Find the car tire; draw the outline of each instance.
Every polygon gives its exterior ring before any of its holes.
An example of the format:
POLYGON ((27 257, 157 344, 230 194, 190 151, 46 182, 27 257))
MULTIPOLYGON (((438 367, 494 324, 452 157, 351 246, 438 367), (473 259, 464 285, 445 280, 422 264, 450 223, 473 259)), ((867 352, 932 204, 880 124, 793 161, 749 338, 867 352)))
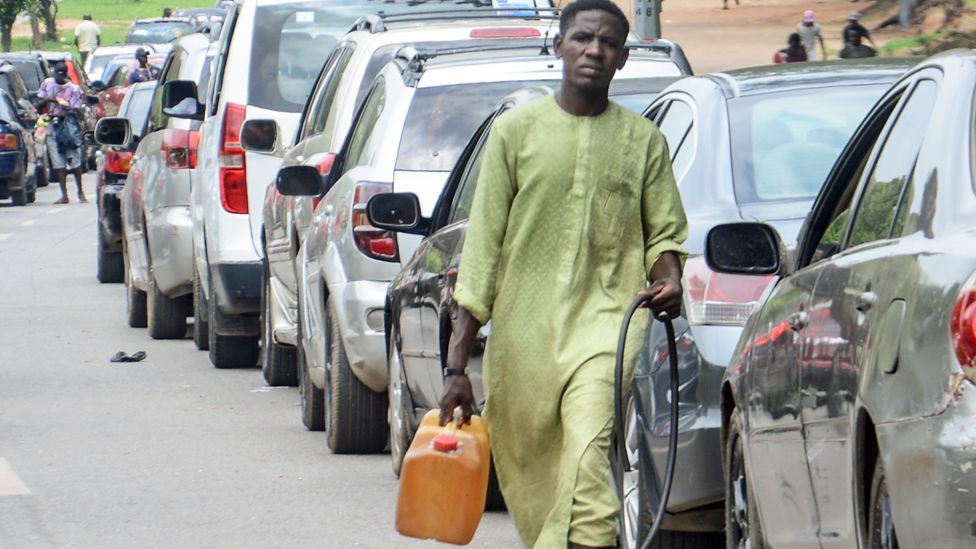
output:
POLYGON ((270 289, 270 271, 265 261, 261 300, 260 324, 261 328, 261 361, 263 374, 266 382, 269 386, 297 386, 299 382, 296 364, 296 348, 278 343, 274 340, 271 318, 270 289))
POLYGON ((412 407, 408 403, 409 395, 399 349, 399 337, 396 321, 389 328, 388 362, 389 382, 388 388, 390 448, 393 473, 399 478, 403 459, 412 441, 407 414, 412 412, 412 407))
POLYGON ((325 427, 325 398, 324 391, 316 387, 310 379, 306 357, 304 351, 301 318, 301 302, 299 297, 299 313, 296 356, 296 366, 299 378, 299 390, 301 402, 302 418, 303 425, 310 431, 323 431, 325 427))
POLYGON ((194 344, 198 350, 205 351, 209 350, 209 325, 206 307, 206 297, 203 291, 202 283, 200 279, 199 272, 196 268, 196 262, 194 259, 193 278, 193 295, 192 299, 193 317, 193 322, 192 333, 194 344))
POLYGON ((127 298, 127 322, 130 327, 137 328, 145 328, 148 322, 147 313, 147 297, 146 293, 136 288, 130 279, 128 261, 123 251, 124 257, 124 269, 127 298))
POLYGON ((20 189, 12 192, 10 197, 14 206, 24 206, 28 203, 28 198, 26 184, 26 180, 20 189))
POLYGON ((149 336, 156 340, 169 339, 181 339, 185 337, 187 328, 185 301, 179 298, 174 299, 167 296, 159 289, 154 277, 150 274, 149 289, 147 303, 147 325, 149 336))
POLYGON ((124 268, 122 252, 110 252, 106 250, 107 246, 103 235, 100 228, 97 231, 96 243, 97 241, 97 280, 101 283, 116 283, 123 282, 124 276, 124 268))
POLYGON ((886 476, 882 459, 878 457, 874 465, 870 493, 870 502, 868 522, 868 549, 886 549, 899 547, 890 504, 890 498, 887 486, 886 476))
POLYGON ((726 547, 751 547, 755 549, 761 549, 764 545, 756 502, 748 476, 744 458, 743 427, 739 409, 734 408, 729 421, 729 427, 724 456, 726 547))
POLYGON ((360 381, 353 373, 347 358, 336 317, 334 301, 328 298, 326 306, 330 356, 330 367, 326 374, 326 386, 327 394, 325 428, 329 447, 335 454, 358 454, 379 453, 385 449, 389 435, 389 426, 387 420, 388 405, 387 394, 374 392, 360 381))
POLYGON ((37 188, 45 187, 49 185, 49 181, 47 173, 46 168, 38 164, 35 168, 35 179, 37 188))
POLYGON ((36 192, 37 190, 36 179, 33 175, 28 178, 28 180, 30 183, 26 192, 26 198, 28 204, 36 202, 36 192))
MULTIPOLYGON (((233 336, 219 335, 215 332, 220 324, 220 314, 216 301, 215 299, 208 306, 209 342, 209 357, 214 367, 220 369, 243 368, 254 367, 257 362, 259 352, 258 345, 258 337, 252 336, 233 336)), ((212 276, 210 282, 210 296, 216 296, 212 276)))

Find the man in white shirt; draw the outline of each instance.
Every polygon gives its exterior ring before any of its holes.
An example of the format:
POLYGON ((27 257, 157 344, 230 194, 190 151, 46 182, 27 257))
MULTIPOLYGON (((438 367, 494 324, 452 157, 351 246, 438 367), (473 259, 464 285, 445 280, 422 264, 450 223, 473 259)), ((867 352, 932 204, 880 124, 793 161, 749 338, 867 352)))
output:
POLYGON ((75 43, 81 56, 82 66, 86 63, 88 57, 91 52, 100 45, 100 28, 92 20, 91 14, 86 13, 83 17, 83 21, 77 25, 74 32, 75 36, 75 43))
POLYGON ((806 10, 803 17, 803 21, 797 25, 796 32, 800 35, 801 41, 806 52, 808 61, 814 61, 819 60, 816 50, 816 42, 819 41, 824 61, 827 57, 826 50, 821 32, 821 27, 814 21, 814 12, 811 10, 806 10))

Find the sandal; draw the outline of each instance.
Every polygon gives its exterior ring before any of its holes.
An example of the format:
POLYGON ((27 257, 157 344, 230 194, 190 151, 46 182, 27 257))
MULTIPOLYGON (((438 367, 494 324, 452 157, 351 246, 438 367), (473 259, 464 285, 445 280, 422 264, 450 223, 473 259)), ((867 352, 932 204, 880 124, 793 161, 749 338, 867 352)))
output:
POLYGON ((56 201, 52 203, 56 205, 65 204, 69 204, 69 199, 65 196, 63 196, 56 201))

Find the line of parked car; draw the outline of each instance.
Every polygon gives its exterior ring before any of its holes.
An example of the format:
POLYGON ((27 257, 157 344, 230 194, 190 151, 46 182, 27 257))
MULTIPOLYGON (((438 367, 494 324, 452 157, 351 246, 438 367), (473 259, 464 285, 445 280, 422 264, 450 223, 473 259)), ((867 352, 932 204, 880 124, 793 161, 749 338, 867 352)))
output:
MULTIPOLYGON (((925 60, 883 59, 761 67, 695 77, 677 44, 634 39, 630 59, 611 87, 611 97, 657 124, 666 138, 690 223, 683 315, 675 321, 681 378, 678 395, 668 394, 666 335, 657 324, 649 330, 627 409, 627 452, 618 465, 626 519, 620 538, 630 548, 647 532, 659 499, 668 433, 679 428, 679 459, 661 544, 694 547, 730 546, 965 546, 976 501, 970 476, 975 438, 963 419, 971 412, 976 354, 974 262, 968 245, 974 202, 973 92, 976 87, 976 52, 959 51, 925 60), (679 425, 670 425, 671 399, 679 401, 679 425), (938 513, 918 513, 919 498, 938 513)), ((304 426, 324 434, 333 453, 391 452, 394 473, 424 413, 437 406, 451 327, 452 295, 485 140, 496 116, 556 89, 562 64, 550 51, 557 13, 547 2, 500 10, 487 3, 385 1, 383 10, 358 2, 244 0, 228 7, 217 38, 189 33, 169 49, 158 81, 127 88, 116 117, 102 118, 95 131, 103 151, 99 182, 99 280, 127 282, 127 322, 159 339, 191 338, 217 368, 261 366, 268 385, 298 385, 304 426)), ((478 351, 469 368, 479 402, 485 402, 478 351)), ((495 485, 488 506, 503 504, 495 485)))

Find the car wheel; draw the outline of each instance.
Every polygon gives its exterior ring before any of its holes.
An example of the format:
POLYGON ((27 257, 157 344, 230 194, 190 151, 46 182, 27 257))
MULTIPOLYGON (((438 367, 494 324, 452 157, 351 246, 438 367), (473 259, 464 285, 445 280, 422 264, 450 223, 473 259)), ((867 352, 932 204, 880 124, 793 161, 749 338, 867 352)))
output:
POLYGON ((725 454, 725 474, 726 478, 725 499, 726 543, 727 548, 748 548, 759 549, 764 546, 757 508, 744 458, 743 427, 739 411, 736 407, 731 414, 725 454))
POLYGON ((198 350, 205 351, 209 349, 209 325, 206 307, 206 298, 204 294, 201 280, 194 259, 193 278, 193 295, 192 299, 193 317, 193 323, 192 332, 194 344, 198 350))
POLYGON ((106 250, 107 246, 103 235, 100 228, 97 231, 96 243, 97 241, 97 280, 101 283, 114 283, 123 282, 124 276, 124 266, 121 252, 110 252, 106 250))
POLYGON ((407 417, 411 407, 407 405, 408 392, 399 349, 398 333, 395 324, 390 327, 388 359, 389 381, 388 391, 389 411, 390 448, 393 472, 399 478, 403 458, 412 440, 407 417))
POLYGON ((273 328, 271 319, 270 286, 270 271, 266 262, 265 264, 261 300, 261 361, 264 378, 269 386, 295 386, 299 384, 296 363, 296 348, 280 344, 274 341, 273 328))
POLYGON ((38 164, 35 168, 35 176, 36 186, 39 188, 48 186, 49 182, 47 173, 46 168, 38 164))
POLYGON ((147 312, 148 321, 147 326, 149 335, 154 339, 181 339, 186 335, 187 323, 185 303, 181 298, 174 299, 167 296, 159 289, 154 277, 150 275, 147 312))
POLYGON ((29 182, 28 189, 26 192, 27 203, 34 203, 36 200, 36 192, 37 190, 36 179, 32 174, 28 179, 29 182))
POLYGON ((299 303, 299 313, 296 356, 296 366, 299 378, 299 391, 301 399, 302 421, 306 428, 311 431, 323 431, 325 423, 325 396, 324 391, 316 387, 310 379, 306 357, 304 350, 301 317, 301 297, 299 303))
POLYGON ((899 547, 892 512, 883 463, 880 457, 875 462, 870 495, 870 513, 868 521, 868 549, 895 549, 899 547))
POLYGON ((333 452, 339 454, 354 454, 377 453, 384 450, 389 436, 387 417, 388 405, 386 393, 376 393, 363 384, 352 372, 345 351, 336 317, 334 302, 329 298, 326 305, 331 367, 327 372, 327 385, 328 397, 325 423, 328 445, 333 452))
POLYGON ((28 201, 27 190, 25 181, 20 189, 12 192, 11 194, 11 198, 13 205, 18 206, 25 206, 28 201))
POLYGON ((145 328, 147 325, 147 298, 146 293, 135 288, 130 276, 130 268, 127 253, 127 248, 124 243, 123 257, 124 265, 124 279, 126 287, 127 297, 127 322, 130 327, 137 328, 145 328))
MULTIPOLYGON (((217 330, 221 323, 221 316, 215 298, 208 306, 209 342, 209 358, 215 367, 221 369, 254 367, 258 358, 258 338, 253 336, 236 336, 218 335, 217 330)), ((209 288, 211 297, 216 297, 212 275, 209 288)))
POLYGON ((642 470, 640 460, 640 426, 637 414, 635 398, 631 397, 627 401, 625 409, 624 431, 625 435, 625 454, 622 461, 629 466, 629 471, 618 471, 622 484, 622 492, 623 522, 621 530, 621 546, 627 548, 638 547, 638 542, 650 529, 652 521, 646 494, 642 487, 646 473, 642 470))

